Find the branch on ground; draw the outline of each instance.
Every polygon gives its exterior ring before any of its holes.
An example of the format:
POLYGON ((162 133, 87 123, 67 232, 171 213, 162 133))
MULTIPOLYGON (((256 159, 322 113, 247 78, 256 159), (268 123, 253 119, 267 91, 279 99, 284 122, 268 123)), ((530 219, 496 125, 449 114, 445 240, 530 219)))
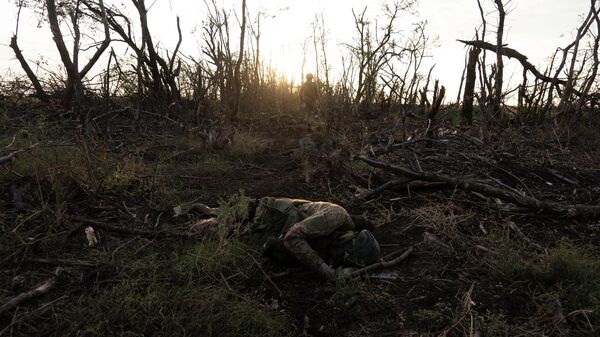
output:
POLYGON ((522 195, 516 193, 505 189, 495 187, 479 182, 472 180, 451 177, 446 175, 423 172, 416 172, 404 167, 386 163, 363 156, 359 156, 356 158, 374 167, 386 170, 398 175, 431 182, 443 182, 449 184, 466 191, 476 192, 533 209, 566 216, 571 217, 586 215, 596 215, 600 214, 600 206, 596 206, 576 204, 572 205, 558 203, 556 202, 539 200, 535 198, 522 195))
POLYGON ((0 316, 6 312, 26 301, 30 299, 44 295, 54 288, 56 284, 58 279, 64 271, 63 269, 59 267, 55 271, 53 276, 42 284, 31 290, 20 294, 6 302, 0 306, 0 316))
POLYGON ((361 276, 373 271, 381 269, 389 268, 395 266, 406 259, 414 250, 413 246, 408 247, 400 256, 392 260, 379 262, 365 267, 354 271, 347 275, 346 278, 353 278, 361 276))

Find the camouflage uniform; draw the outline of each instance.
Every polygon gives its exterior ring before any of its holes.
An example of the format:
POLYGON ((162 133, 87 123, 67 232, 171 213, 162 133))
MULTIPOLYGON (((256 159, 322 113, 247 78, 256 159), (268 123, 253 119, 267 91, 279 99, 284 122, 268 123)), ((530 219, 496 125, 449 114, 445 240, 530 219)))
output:
POLYGON ((318 89, 316 83, 311 80, 307 80, 307 81, 303 83, 300 89, 300 96, 301 102, 305 104, 305 110, 308 115, 314 115, 316 112, 316 105, 318 98, 318 89))
POLYGON ((286 233, 284 237, 284 245, 301 263, 315 269, 319 267, 325 260, 311 248, 311 242, 320 251, 324 258, 334 258, 331 254, 333 247, 336 243, 346 241, 352 238, 354 225, 350 216, 344 208, 336 204, 325 202, 308 202, 297 207, 308 216, 305 219, 291 227, 286 233))
POLYGON ((343 207, 329 202, 312 202, 306 200, 268 197, 261 199, 252 222, 253 232, 249 242, 265 247, 276 242, 278 238, 283 240, 283 245, 299 262, 316 270, 327 258, 327 263, 334 264, 336 246, 351 239, 353 234, 354 224, 350 216, 343 207), (275 209, 278 211, 269 213, 270 209, 275 209))

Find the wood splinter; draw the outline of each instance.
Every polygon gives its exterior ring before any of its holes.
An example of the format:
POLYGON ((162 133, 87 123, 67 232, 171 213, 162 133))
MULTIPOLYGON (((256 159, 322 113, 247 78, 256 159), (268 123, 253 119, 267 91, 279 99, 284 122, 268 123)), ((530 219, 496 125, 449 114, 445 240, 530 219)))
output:
POLYGON ((54 272, 53 276, 40 285, 33 289, 22 293, 11 299, 6 302, 0 306, 0 317, 6 312, 26 301, 46 294, 54 288, 60 276, 63 274, 64 270, 63 268, 58 267, 54 272))

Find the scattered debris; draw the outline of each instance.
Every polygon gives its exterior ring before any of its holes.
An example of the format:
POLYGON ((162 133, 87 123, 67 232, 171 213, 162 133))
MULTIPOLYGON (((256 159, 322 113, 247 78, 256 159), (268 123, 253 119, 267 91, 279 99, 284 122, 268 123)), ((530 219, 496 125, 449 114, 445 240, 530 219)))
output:
POLYGON ((93 227, 89 226, 85 228, 85 232, 86 238, 88 242, 88 247, 94 247, 98 244, 98 240, 97 238, 94 230, 93 227))

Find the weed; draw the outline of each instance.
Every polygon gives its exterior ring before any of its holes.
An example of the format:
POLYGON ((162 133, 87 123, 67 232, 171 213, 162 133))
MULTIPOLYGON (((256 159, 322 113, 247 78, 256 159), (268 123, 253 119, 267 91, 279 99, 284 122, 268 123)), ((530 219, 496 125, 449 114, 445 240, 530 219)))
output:
POLYGON ((140 281, 127 281, 93 297, 88 299, 87 305, 79 313, 73 313, 72 317, 80 317, 85 324, 78 335, 87 336, 167 336, 284 336, 289 335, 290 327, 285 316, 273 313, 252 298, 234 294, 222 288, 190 285, 186 287, 171 287, 166 284, 156 283, 147 284, 140 281))
POLYGON ((331 298, 331 302, 343 303, 344 306, 348 306, 353 303, 356 303, 363 307, 374 307, 391 306, 393 299, 388 296, 389 295, 376 290, 374 285, 366 280, 342 278, 338 278, 336 281, 334 293, 331 298))
POLYGON ((81 322, 85 322, 78 335, 85 336, 167 336, 288 336, 292 328, 286 316, 274 312, 251 295, 246 295, 234 290, 247 275, 252 275, 253 267, 246 252, 246 247, 238 241, 207 241, 183 247, 179 253, 162 254, 158 253, 148 255, 142 258, 127 261, 126 278, 106 290, 97 285, 83 296, 77 306, 61 308, 73 322, 66 321, 64 330, 69 326, 76 326, 81 322))
POLYGON ((350 161, 350 164, 351 172, 357 175, 366 175, 374 171, 373 168, 366 163, 362 161, 358 161, 354 160, 355 161, 350 161))
POLYGON ((254 265, 248 255, 249 249, 244 243, 234 240, 206 240, 203 242, 197 243, 186 249, 174 260, 173 267, 176 274, 185 279, 191 279, 209 276, 215 279, 237 277, 241 277, 241 279, 246 279, 253 275, 254 269, 254 265))
POLYGON ((591 326, 600 327, 600 262, 582 247, 577 247, 563 241, 557 246, 540 255, 528 256, 518 250, 514 250, 503 252, 502 257, 494 261, 496 267, 504 276, 516 281, 526 281, 539 287, 545 292, 556 292, 567 313, 571 313, 580 310, 590 310, 589 319, 589 324, 586 318, 580 322, 575 321, 576 317, 571 320, 574 324, 583 328, 591 326))
POLYGON ((477 315, 478 321, 480 325, 481 332, 483 336, 494 337, 506 336, 505 331, 507 325, 505 315, 498 313, 494 313, 488 310, 483 313, 484 314, 477 315))
POLYGON ((365 287, 363 283, 359 280, 355 279, 341 278, 337 278, 336 282, 334 298, 346 299, 362 295, 364 293, 365 287))
POLYGON ((450 325, 453 321, 454 314, 453 314, 451 305, 446 302, 438 302, 430 309, 421 309, 414 312, 414 316, 418 323, 429 328, 438 330, 450 325))
POLYGON ((221 199, 219 202, 219 214, 217 220, 219 224, 219 231, 222 237, 231 236, 235 238, 238 238, 247 232, 248 228, 242 225, 245 223, 242 221, 248 218, 250 208, 251 198, 245 196, 243 191, 240 191, 240 193, 231 195, 227 200, 221 199))
POLYGON ((144 190, 144 186, 141 182, 139 177, 145 174, 146 170, 146 166, 139 158, 128 156, 116 162, 113 168, 109 172, 105 172, 105 175, 101 187, 103 191, 119 194, 126 190, 133 191, 140 190, 144 190))

